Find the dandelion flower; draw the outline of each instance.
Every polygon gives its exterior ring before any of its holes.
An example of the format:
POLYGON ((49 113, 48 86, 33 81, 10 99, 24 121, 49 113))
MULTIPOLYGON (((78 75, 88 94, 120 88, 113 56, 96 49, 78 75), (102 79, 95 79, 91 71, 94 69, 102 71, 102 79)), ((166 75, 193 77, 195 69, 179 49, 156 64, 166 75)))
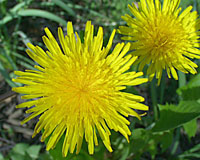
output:
POLYGON ((197 11, 191 12, 193 6, 190 6, 181 13, 181 8, 178 8, 180 0, 164 0, 162 6, 160 0, 140 0, 137 8, 135 4, 129 5, 128 6, 131 12, 135 18, 132 18, 129 14, 121 17, 126 21, 128 26, 120 26, 118 30, 119 34, 126 35, 121 39, 131 41, 131 45, 130 50, 133 50, 132 54, 139 57, 136 61, 136 64, 139 64, 139 70, 143 69, 145 65, 148 65, 147 73, 149 76, 149 80, 152 80, 155 75, 158 80, 158 84, 160 83, 161 77, 163 70, 166 70, 169 78, 173 77, 174 79, 178 80, 177 70, 180 70, 182 72, 195 74, 196 72, 195 68, 199 67, 193 62, 189 59, 200 58, 200 51, 196 48, 199 47, 199 34, 200 24, 198 19, 197 11))
POLYGON ((61 48, 47 27, 45 30, 47 37, 43 35, 43 40, 48 50, 45 52, 41 47, 28 44, 29 49, 27 51, 28 55, 41 66, 35 66, 36 70, 16 71, 15 74, 19 76, 13 81, 25 84, 25 86, 13 88, 13 91, 24 94, 21 98, 31 100, 18 105, 17 108, 22 108, 26 107, 31 108, 25 113, 33 113, 26 118, 21 123, 25 123, 36 116, 41 115, 37 124, 35 127, 33 137, 43 129, 41 141, 43 141, 50 136, 46 148, 48 150, 53 149, 63 134, 65 136, 62 150, 63 156, 67 156, 68 151, 72 154, 76 147, 76 153, 79 153, 84 137, 88 145, 89 154, 93 154, 94 150, 94 145, 98 145, 97 132, 107 149, 112 152, 110 140, 111 129, 120 132, 128 141, 128 137, 131 133, 128 127, 130 123, 125 117, 134 116, 140 119, 140 115, 133 109, 147 111, 148 107, 140 102, 144 101, 143 97, 120 91, 126 88, 126 85, 132 86, 147 82, 147 78, 137 78, 144 74, 141 72, 126 72, 130 67, 136 58, 131 55, 126 55, 131 44, 118 43, 112 53, 108 55, 115 33, 115 29, 112 33, 107 46, 103 48, 103 29, 99 26, 97 36, 93 36, 94 28, 89 20, 86 24, 84 39, 84 43, 82 43, 80 38, 76 31, 74 34, 72 23, 68 21, 67 30, 67 35, 64 37, 62 29, 58 27, 58 35, 61 48))

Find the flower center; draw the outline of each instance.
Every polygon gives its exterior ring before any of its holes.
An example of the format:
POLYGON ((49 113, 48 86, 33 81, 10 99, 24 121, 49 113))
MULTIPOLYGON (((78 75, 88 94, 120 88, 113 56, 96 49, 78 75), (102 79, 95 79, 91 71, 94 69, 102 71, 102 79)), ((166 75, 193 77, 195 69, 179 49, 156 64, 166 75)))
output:
POLYGON ((151 49, 152 53, 158 55, 158 54, 167 53, 171 52, 171 50, 177 50, 182 48, 184 46, 182 46, 184 39, 184 32, 183 28, 180 23, 180 22, 174 20, 174 18, 170 17, 162 18, 156 17, 156 19, 154 19, 153 24, 151 20, 151 22, 147 23, 146 27, 145 27, 148 34, 145 34, 146 37, 143 37, 144 46, 148 46, 149 49, 151 49))

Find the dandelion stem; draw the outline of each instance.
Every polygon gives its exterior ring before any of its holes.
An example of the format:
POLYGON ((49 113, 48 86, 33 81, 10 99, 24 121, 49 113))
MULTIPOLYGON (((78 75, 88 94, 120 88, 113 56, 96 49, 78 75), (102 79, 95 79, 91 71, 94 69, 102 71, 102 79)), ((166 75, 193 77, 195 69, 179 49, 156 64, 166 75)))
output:
POLYGON ((166 80, 165 82, 165 76, 167 75, 163 74, 162 75, 160 89, 160 104, 162 104, 164 99, 164 94, 166 83, 165 85, 166 80))
MULTIPOLYGON (((176 129, 176 133, 174 145, 172 149, 172 154, 175 154, 179 145, 180 133, 180 127, 176 129)), ((179 71, 178 70, 179 80, 179 88, 185 85, 186 85, 186 76, 183 72, 179 71)), ((181 97, 178 98, 181 100, 181 97)))
POLYGON ((186 76, 183 72, 179 71, 178 70, 179 80, 179 88, 185 85, 186 85, 186 76))
POLYGON ((155 120, 159 119, 158 118, 158 113, 157 104, 157 100, 156 87, 157 89, 156 84, 156 79, 154 78, 151 82, 150 86, 151 92, 151 97, 153 106, 154 116, 155 120))

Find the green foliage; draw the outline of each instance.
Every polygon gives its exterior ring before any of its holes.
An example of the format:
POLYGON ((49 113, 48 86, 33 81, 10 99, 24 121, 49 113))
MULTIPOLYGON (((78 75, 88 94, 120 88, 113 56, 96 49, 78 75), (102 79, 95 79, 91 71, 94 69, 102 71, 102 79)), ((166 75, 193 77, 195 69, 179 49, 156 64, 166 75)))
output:
POLYGON ((200 74, 198 74, 188 82, 188 84, 178 89, 177 92, 182 98, 184 100, 191 100, 198 101, 200 98, 200 74))
POLYGON ((186 151, 178 156, 179 159, 199 159, 200 157, 200 144, 197 145, 190 149, 186 151))
POLYGON ((50 160, 52 159, 50 155, 47 153, 40 154, 41 149, 41 145, 33 145, 29 146, 28 144, 23 143, 19 143, 15 145, 12 149, 8 155, 9 156, 3 157, 0 153, 0 160, 37 160, 41 158, 41 157, 45 157, 46 159, 50 160))
POLYGON ((176 128, 183 124, 188 122, 196 118, 200 115, 200 105, 198 102, 192 101, 181 101, 178 106, 172 105, 159 105, 160 114, 160 118, 156 123, 153 129, 154 132, 157 132, 164 131, 176 128))
POLYGON ((183 125, 184 129, 187 134, 189 138, 194 137, 197 131, 197 126, 198 128, 197 123, 197 119, 196 118, 188 122, 183 125))
POLYGON ((66 26, 67 22, 61 18, 57 16, 56 15, 49 12, 37 9, 25 9, 27 10, 22 10, 18 12, 19 16, 35 16, 50 19, 48 20, 52 20, 61 24, 65 26, 66 26))

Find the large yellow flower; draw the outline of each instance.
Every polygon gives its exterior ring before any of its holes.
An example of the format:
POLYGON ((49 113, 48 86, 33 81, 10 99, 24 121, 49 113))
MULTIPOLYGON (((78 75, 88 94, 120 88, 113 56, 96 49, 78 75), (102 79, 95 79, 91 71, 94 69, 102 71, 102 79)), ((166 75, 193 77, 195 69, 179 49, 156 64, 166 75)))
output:
POLYGON ((163 70, 166 70, 169 78, 171 78, 170 72, 176 81, 178 78, 176 70, 179 70, 185 73, 189 73, 195 74, 196 72, 195 68, 198 66, 187 58, 200 58, 200 51, 196 48, 199 47, 199 33, 198 31, 200 28, 199 20, 197 20, 198 16, 196 11, 192 12, 191 13, 192 7, 190 6, 180 14, 181 8, 178 8, 180 0, 164 0, 161 8, 161 2, 158 0, 140 0, 137 8, 135 4, 129 5, 128 6, 131 12, 135 18, 133 18, 127 14, 121 17, 127 22, 127 26, 120 26, 118 30, 120 34, 127 35, 121 39, 132 41, 131 45, 130 50, 133 50, 133 55, 139 56, 136 63, 140 63, 139 70, 143 69, 145 65, 149 65, 148 66, 147 74, 149 75, 149 79, 152 80, 156 73, 156 77, 159 81, 157 82, 160 83, 161 76, 163 70))
POLYGON ((80 151, 83 138, 87 141, 89 153, 93 155, 94 149, 94 144, 98 146, 97 133, 98 132, 104 144, 111 153, 112 151, 109 137, 110 135, 110 129, 120 132, 128 141, 128 137, 131 133, 127 125, 130 123, 125 117, 134 116, 140 119, 140 115, 133 109, 147 111, 148 107, 140 102, 144 101, 143 97, 120 91, 126 88, 126 84, 132 86, 147 82, 147 78, 136 78, 144 74, 141 72, 126 72, 130 67, 136 58, 131 55, 126 55, 131 44, 117 44, 112 53, 108 55, 111 47, 115 32, 113 31, 106 48, 102 47, 103 41, 103 30, 100 26, 97 35, 93 37, 94 28, 88 20, 85 30, 84 43, 82 43, 78 34, 74 33, 72 23, 68 21, 67 30, 67 35, 64 37, 62 29, 58 27, 58 34, 62 50, 51 33, 46 27, 45 31, 48 37, 44 36, 43 40, 49 51, 44 52, 40 47, 28 44, 29 49, 27 51, 28 55, 41 66, 35 66, 36 70, 17 71, 14 73, 20 77, 12 80, 26 85, 22 87, 13 88, 14 91, 24 94, 23 99, 32 99, 32 100, 18 105, 17 108, 21 108, 26 107, 31 108, 25 113, 33 113, 21 123, 25 123, 31 119, 41 114, 39 121, 35 128, 33 137, 43 129, 44 131, 41 141, 50 136, 46 149, 48 150, 54 148, 61 136, 65 133, 65 138, 62 152, 64 157, 68 154, 68 149, 72 154, 76 146, 76 154, 80 151))

